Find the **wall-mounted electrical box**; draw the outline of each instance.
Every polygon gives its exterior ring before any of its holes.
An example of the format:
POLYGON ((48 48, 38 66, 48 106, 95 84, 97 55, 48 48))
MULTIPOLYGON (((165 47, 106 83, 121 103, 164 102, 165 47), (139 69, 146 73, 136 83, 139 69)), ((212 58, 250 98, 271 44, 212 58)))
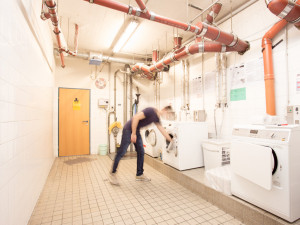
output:
POLYGON ((300 105, 297 105, 293 106, 287 106, 287 123, 290 124, 300 124, 300 105))
POLYGON ((206 119, 206 114, 205 110, 195 110, 194 113, 194 121, 197 122, 204 122, 206 119))
POLYGON ((101 108, 106 108, 104 109, 108 108, 109 102, 109 100, 107 99, 98 99, 98 107, 101 108))

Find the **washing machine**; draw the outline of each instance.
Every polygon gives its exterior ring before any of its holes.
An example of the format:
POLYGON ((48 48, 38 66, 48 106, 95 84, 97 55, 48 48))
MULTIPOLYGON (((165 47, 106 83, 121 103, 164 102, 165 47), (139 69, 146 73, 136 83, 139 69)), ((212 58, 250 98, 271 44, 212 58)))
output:
POLYGON ((155 124, 152 124, 140 130, 143 141, 143 142, 145 153, 152 157, 159 157, 160 153, 162 150, 163 145, 165 141, 165 139, 164 137, 158 129, 155 124))
POLYGON ((231 145, 231 167, 232 173, 231 188, 232 194, 278 216, 290 222, 292 222, 300 218, 300 178, 300 126, 259 126, 249 125, 247 126, 236 126, 233 130, 233 139, 231 145))
POLYGON ((208 128, 207 123, 203 122, 174 122, 170 123, 164 124, 164 127, 171 137, 173 137, 172 143, 166 140, 163 150, 163 155, 162 159, 164 163, 169 165, 179 170, 185 170, 204 166, 203 157, 202 145, 202 141, 208 138, 208 128))

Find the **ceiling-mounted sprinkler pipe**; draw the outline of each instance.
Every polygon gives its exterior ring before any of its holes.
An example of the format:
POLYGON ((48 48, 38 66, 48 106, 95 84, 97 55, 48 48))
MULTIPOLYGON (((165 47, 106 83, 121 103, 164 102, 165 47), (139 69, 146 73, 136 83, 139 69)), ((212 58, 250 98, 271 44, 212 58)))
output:
POLYGON ((272 39, 287 25, 287 21, 285 20, 281 20, 272 27, 264 36, 262 40, 263 62, 264 60, 264 76, 265 84, 266 106, 266 111, 268 115, 272 115, 272 116, 276 115, 275 95, 274 80, 273 62, 272 55, 272 39))
POLYGON ((250 46, 248 42, 240 39, 236 36, 232 34, 221 31, 219 29, 205 23, 199 22, 196 26, 194 25, 185 23, 165 17, 156 14, 150 11, 150 16, 139 9, 128 5, 123 4, 113 0, 83 0, 113 9, 135 16, 150 20, 170 26, 174 27, 206 37, 212 40, 220 42, 233 48, 240 54, 244 53, 248 50, 250 46))
POLYGON ((300 28, 300 0, 292 0, 294 1, 288 0, 265 0, 266 3, 268 8, 272 13, 281 18, 289 22, 294 24, 299 30, 300 28))

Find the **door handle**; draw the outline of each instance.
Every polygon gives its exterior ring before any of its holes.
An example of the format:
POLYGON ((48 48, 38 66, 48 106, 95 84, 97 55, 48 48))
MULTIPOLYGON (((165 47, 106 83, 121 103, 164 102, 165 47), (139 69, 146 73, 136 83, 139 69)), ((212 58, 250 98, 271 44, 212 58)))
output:
POLYGON ((84 121, 81 122, 84 122, 88 123, 88 120, 84 121))

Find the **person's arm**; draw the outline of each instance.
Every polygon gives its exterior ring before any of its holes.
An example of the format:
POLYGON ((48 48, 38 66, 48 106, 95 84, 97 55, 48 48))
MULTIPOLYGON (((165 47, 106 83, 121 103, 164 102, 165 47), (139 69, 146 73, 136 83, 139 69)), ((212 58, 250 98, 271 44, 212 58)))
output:
POLYGON ((172 141, 172 138, 170 136, 160 123, 155 123, 157 127, 164 137, 170 142, 172 141))
POLYGON ((132 117, 132 127, 131 142, 136 143, 136 131, 139 121, 146 118, 143 112, 140 112, 136 114, 132 117))

